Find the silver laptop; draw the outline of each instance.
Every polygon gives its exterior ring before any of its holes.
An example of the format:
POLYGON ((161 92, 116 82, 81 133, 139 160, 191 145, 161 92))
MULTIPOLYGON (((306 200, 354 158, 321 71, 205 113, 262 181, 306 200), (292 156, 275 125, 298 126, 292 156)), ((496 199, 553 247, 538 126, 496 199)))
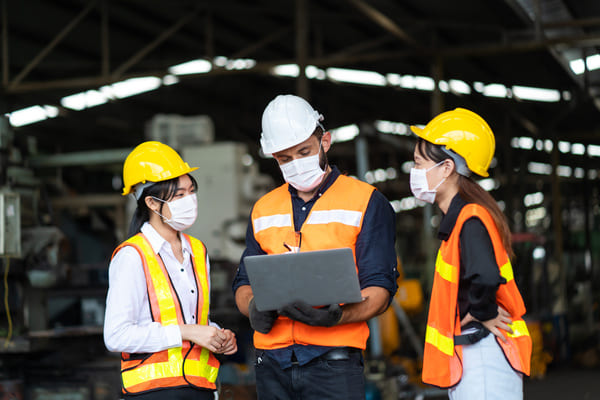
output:
POLYGON ((268 255, 248 256, 243 258, 253 292, 256 306, 259 311, 276 310, 296 300, 302 300, 312 306, 360 302, 362 299, 352 251, 348 248, 268 255))

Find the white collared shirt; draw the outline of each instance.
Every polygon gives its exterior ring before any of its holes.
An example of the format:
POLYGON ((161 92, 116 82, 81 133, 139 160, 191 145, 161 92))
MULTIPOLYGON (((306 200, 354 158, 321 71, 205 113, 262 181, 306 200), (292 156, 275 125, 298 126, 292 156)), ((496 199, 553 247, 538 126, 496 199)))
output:
MULTIPOLYGON (((109 287, 107 296, 104 326, 104 341, 108 350, 117 352, 138 353, 156 352, 181 345, 182 341, 179 325, 164 326, 152 320, 144 269, 140 255, 132 246, 126 246, 117 253, 109 265, 109 287)), ((198 294, 191 260, 193 256, 189 243, 182 239, 183 263, 177 261, 170 244, 147 222, 140 228, 153 249, 162 259, 181 303, 184 319, 187 324, 195 324, 197 320, 196 310, 198 294)), ((206 259, 207 273, 211 271, 207 254, 206 259)), ((209 325, 218 326, 210 321, 209 325)), ((208 281, 210 291, 210 275, 208 281)))

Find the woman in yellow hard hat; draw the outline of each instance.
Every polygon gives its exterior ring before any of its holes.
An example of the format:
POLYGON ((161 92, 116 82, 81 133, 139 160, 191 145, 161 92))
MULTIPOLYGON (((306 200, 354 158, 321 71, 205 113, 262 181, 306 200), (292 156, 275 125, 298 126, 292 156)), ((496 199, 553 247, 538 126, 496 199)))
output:
POLYGON ((194 170, 170 146, 151 141, 140 144, 127 156, 123 171, 124 188, 123 195, 133 194, 137 201, 137 208, 130 227, 130 238, 116 248, 109 267, 109 281, 104 328, 104 339, 108 350, 122 353, 121 370, 123 396, 139 399, 212 399, 220 363, 212 353, 232 354, 237 351, 236 337, 232 331, 220 327, 209 320, 210 265, 205 247, 199 240, 181 233, 194 223, 197 214, 196 183, 190 173, 194 170))
POLYGON ((439 206, 443 214, 438 233, 441 244, 437 257, 426 331, 422 378, 425 383, 449 389, 449 398, 455 400, 482 398, 509 400, 523 398, 522 376, 530 373, 531 339, 522 317, 525 313, 524 303, 514 280, 510 259, 513 255, 509 229, 506 219, 494 199, 474 181, 472 175, 486 177, 495 149, 494 135, 487 123, 478 115, 466 109, 457 108, 437 116, 422 129, 411 125, 411 129, 418 137, 414 152, 415 165, 410 174, 410 187, 416 198, 439 206))

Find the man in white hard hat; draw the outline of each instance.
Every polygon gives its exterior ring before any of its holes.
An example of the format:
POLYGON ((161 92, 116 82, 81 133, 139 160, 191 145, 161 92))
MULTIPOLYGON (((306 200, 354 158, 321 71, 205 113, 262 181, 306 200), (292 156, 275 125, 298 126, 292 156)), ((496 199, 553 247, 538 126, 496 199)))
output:
POLYGON ((331 145, 331 135, 320 125, 323 118, 305 99, 292 95, 280 95, 269 103, 263 113, 261 143, 262 151, 276 160, 286 182, 257 201, 253 208, 248 225, 245 250, 233 284, 236 303, 240 311, 249 318, 254 333, 256 379, 258 399, 365 399, 362 352, 366 347, 369 331, 366 321, 386 310, 396 291, 395 214, 386 198, 372 186, 341 174, 337 167, 328 164, 327 153, 331 145), (243 262, 244 256, 330 249, 344 247, 353 248, 362 295, 365 300, 359 303, 315 308, 301 302, 294 302, 277 311, 258 311, 254 303, 253 295, 243 262))

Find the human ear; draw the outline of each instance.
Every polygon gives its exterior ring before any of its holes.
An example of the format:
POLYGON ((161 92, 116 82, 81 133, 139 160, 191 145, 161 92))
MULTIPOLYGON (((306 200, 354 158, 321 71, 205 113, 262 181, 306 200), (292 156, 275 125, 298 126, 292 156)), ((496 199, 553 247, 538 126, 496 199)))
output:
POLYGON ((331 145, 331 135, 329 131, 327 131, 323 133, 321 140, 321 144, 324 151, 326 153, 329 149, 331 145))

